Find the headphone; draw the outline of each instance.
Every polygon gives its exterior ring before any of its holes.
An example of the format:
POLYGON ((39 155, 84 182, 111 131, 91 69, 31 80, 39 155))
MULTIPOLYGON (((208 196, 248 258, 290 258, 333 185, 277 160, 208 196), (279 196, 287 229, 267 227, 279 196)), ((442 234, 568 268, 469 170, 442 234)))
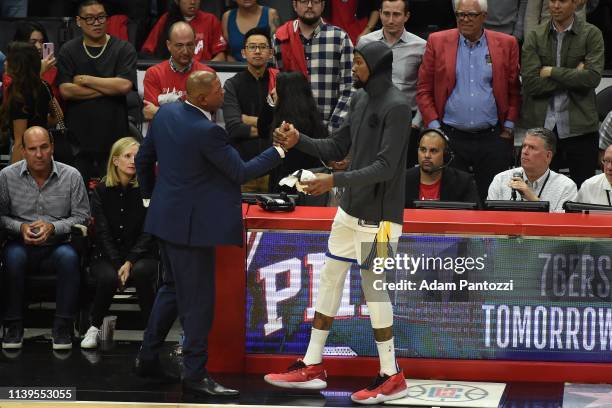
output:
POLYGON ((448 166, 454 158, 454 153, 450 146, 450 140, 446 134, 442 130, 438 128, 427 128, 422 130, 419 136, 419 141, 418 145, 420 146, 420 142, 424 135, 432 132, 438 134, 444 141, 443 164, 434 170, 437 171, 444 168, 448 166))

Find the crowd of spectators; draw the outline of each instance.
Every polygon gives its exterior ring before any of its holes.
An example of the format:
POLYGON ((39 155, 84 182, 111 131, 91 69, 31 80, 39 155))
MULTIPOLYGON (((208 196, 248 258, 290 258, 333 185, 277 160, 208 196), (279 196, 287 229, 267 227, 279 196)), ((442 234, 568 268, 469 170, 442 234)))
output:
MULTIPOLYGON (((78 289, 78 258, 66 241, 71 225, 95 219, 97 252, 94 272, 97 282, 91 325, 82 347, 95 347, 102 320, 115 290, 132 280, 137 287, 145 320, 151 308, 157 269, 152 238, 141 232, 145 209, 140 203, 133 158, 140 142, 130 137, 134 119, 128 113, 128 97, 137 93, 137 59, 156 59, 144 75, 142 113, 145 121, 153 121, 161 106, 185 99, 187 77, 195 71, 214 71, 215 61, 236 61, 235 70, 241 71, 224 83, 225 102, 221 111, 229 139, 244 160, 250 160, 272 144, 272 131, 287 121, 315 140, 334 137, 350 111, 358 108, 352 97, 356 89, 353 46, 381 41, 393 50, 392 81, 412 110, 405 123, 393 123, 411 133, 407 154, 406 183, 406 208, 416 200, 470 201, 479 206, 486 200, 550 201, 550 211, 561 212, 565 201, 581 201, 612 206, 612 111, 600 125, 595 92, 600 83, 606 60, 607 31, 589 23, 592 12, 612 13, 607 2, 579 0, 526 0, 508 1, 456 0, 434 1, 438 18, 406 0, 268 0, 202 1, 198 0, 116 1, 87 0, 62 2, 81 34, 51 47, 46 29, 33 16, 19 22, 9 45, 0 55, 7 62, 2 78, 1 132, 10 145, 10 164, 0 172, 0 217, 10 239, 4 244, 3 286, 11 295, 4 298, 4 348, 20 348, 23 335, 22 310, 25 270, 50 260, 61 279, 53 335, 55 349, 68 348, 78 289), (59 123, 75 154, 64 163, 53 160, 54 128, 59 123), (123 28, 133 20, 145 34, 131 38, 123 28), (519 129, 527 130, 517 155, 514 141, 519 129), (85 186, 102 179, 91 191, 91 212, 85 186)), ((320 168, 333 173, 351 170, 351 155, 328 162, 291 150, 280 168, 243 186, 243 192, 279 192, 278 180, 297 170, 320 168)), ((0 13, 3 17, 27 17, 27 1, 3 1, 0 13)), ((306 205, 329 205, 343 190, 338 188, 329 198, 304 197, 306 205)), ((354 129, 376 128, 379 124, 351 118, 354 129)))

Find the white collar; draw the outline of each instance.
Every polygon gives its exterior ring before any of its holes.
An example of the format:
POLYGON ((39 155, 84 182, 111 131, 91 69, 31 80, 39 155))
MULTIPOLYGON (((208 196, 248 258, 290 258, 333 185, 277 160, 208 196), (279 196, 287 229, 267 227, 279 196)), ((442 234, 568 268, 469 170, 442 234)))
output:
POLYGON ((211 113, 208 112, 195 105, 194 105, 187 100, 185 100, 185 103, 197 109, 201 112, 206 116, 208 120, 212 121, 212 117, 211 113))

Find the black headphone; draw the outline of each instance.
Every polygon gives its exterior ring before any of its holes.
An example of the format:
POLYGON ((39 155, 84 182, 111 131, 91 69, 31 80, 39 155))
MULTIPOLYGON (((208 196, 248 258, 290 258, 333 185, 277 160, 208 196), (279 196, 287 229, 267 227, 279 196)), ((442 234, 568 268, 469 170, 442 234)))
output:
POLYGON ((419 141, 418 146, 420 146, 420 142, 422 138, 425 134, 433 132, 437 134, 443 138, 445 145, 443 155, 443 164, 440 169, 448 166, 454 158, 454 153, 450 146, 450 140, 446 134, 442 130, 438 128, 427 128, 422 130, 419 136, 419 141))

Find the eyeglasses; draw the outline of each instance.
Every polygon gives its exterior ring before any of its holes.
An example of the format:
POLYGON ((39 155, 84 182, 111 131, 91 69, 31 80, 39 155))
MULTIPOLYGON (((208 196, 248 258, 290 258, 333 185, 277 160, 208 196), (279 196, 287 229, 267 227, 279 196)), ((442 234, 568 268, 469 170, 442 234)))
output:
POLYGON ((466 18, 470 20, 474 19, 483 14, 482 12, 455 12, 455 15, 457 19, 466 19, 466 18))
POLYGON ((604 166, 608 165, 612 165, 612 160, 606 159, 605 159, 601 161, 602 165, 604 166))
POLYGON ((267 51, 270 47, 268 45, 264 44, 247 44, 245 47, 246 50, 250 52, 254 52, 257 50, 259 50, 261 52, 267 51))
POLYGON ((314 7, 315 5, 317 6, 322 4, 323 0, 296 0, 297 2, 298 3, 303 6, 307 6, 310 2, 314 7))
POLYGON ((82 20, 84 20, 87 25, 93 25, 97 22, 101 24, 105 23, 108 17, 107 15, 101 15, 97 16, 90 16, 86 17, 80 16, 78 17, 82 20))

